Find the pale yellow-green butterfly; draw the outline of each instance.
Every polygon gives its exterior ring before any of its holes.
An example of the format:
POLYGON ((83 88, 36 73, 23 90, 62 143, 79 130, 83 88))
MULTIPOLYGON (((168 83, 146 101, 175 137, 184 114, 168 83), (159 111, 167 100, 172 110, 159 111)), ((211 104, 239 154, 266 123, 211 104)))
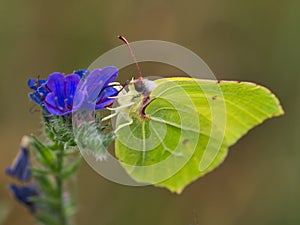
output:
MULTIPOLYGON (((113 114, 104 119, 115 118, 115 132, 117 136, 115 144, 115 154, 127 172, 134 180, 168 188, 170 191, 180 193, 188 184, 212 170, 222 163, 226 156, 229 147, 235 143, 252 128, 269 118, 282 115, 283 111, 277 98, 266 88, 253 83, 245 82, 227 81, 205 80, 183 77, 164 78, 153 81, 145 79, 140 76, 138 79, 133 79, 123 91, 118 95, 113 114)), ((135 58, 129 45, 125 38, 120 37, 128 46, 136 63, 135 58)), ((136 62, 138 70, 141 76, 140 69, 136 62)))

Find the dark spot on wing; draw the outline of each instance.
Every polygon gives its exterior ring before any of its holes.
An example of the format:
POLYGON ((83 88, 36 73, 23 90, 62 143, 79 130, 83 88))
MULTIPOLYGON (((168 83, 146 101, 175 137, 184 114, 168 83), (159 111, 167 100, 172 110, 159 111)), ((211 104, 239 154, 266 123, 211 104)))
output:
POLYGON ((217 98, 216 94, 215 96, 212 96, 212 100, 216 100, 217 98))
POLYGON ((182 141, 182 145, 183 143, 184 145, 188 143, 189 141, 189 139, 185 139, 182 141))

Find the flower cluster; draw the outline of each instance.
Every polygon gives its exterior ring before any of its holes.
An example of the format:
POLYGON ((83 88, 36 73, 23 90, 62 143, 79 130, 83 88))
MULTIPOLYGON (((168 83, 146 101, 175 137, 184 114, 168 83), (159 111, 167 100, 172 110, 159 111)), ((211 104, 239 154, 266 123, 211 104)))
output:
POLYGON ((31 78, 28 81, 28 87, 34 91, 28 95, 30 99, 41 107, 43 111, 46 115, 54 115, 63 116, 72 113, 80 108, 91 104, 95 104, 95 110, 103 109, 112 104, 114 100, 112 97, 118 94, 118 90, 113 86, 109 86, 110 83, 114 82, 118 74, 118 68, 111 66, 100 69, 96 69, 91 72, 87 70, 78 70, 71 74, 65 76, 62 73, 56 72, 49 75, 47 80, 42 80, 31 78))
MULTIPOLYGON (((68 116, 76 111, 83 109, 83 115, 92 116, 93 114, 85 110, 100 110, 112 105, 115 99, 114 96, 118 95, 118 84, 114 82, 118 74, 118 68, 111 66, 91 71, 85 69, 76 71, 67 75, 57 72, 50 74, 47 79, 39 79, 29 78, 27 85, 33 91, 29 94, 29 98, 41 107, 44 117, 45 133, 48 139, 46 144, 42 143, 39 139, 33 136, 30 142, 30 148, 36 160, 37 166, 31 167, 29 148, 29 138, 27 137, 22 140, 20 152, 11 166, 6 169, 5 173, 23 184, 9 184, 9 190, 17 200, 31 211, 37 220, 43 224, 67 224, 68 217, 75 211, 71 200, 65 201, 64 182, 72 175, 74 175, 79 165, 81 158, 79 154, 67 152, 68 148, 77 146, 72 127, 72 121, 75 116, 68 116), (34 182, 31 181, 33 176, 34 182)), ((86 123, 82 122, 80 127, 80 131, 85 130, 80 135, 80 140, 85 144, 87 148, 106 147, 115 137, 111 134, 102 134, 102 125, 91 130, 91 123, 94 117, 86 123), (93 138, 95 140, 91 140, 90 132, 95 132, 93 138)), ((97 156, 103 158, 106 152, 102 149, 98 149, 97 156)))
POLYGON ((36 185, 28 182, 31 180, 31 172, 29 168, 31 165, 28 146, 28 138, 24 136, 21 143, 21 147, 20 151, 12 165, 12 166, 6 168, 6 174, 10 176, 23 183, 23 185, 10 184, 9 186, 9 190, 20 203, 25 205, 32 213, 35 212, 35 206, 34 202, 32 202, 30 198, 35 197, 39 195, 39 193, 38 189, 36 185))

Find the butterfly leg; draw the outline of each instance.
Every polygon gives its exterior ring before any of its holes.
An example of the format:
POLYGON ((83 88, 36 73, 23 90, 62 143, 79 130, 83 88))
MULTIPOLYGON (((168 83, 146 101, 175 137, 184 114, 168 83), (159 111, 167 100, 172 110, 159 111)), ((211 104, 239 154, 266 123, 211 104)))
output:
POLYGON ((101 122, 108 120, 118 115, 118 112, 114 112, 116 113, 113 113, 101 119, 101 122))
POLYGON ((128 123, 125 123, 118 126, 114 131, 116 134, 117 132, 118 131, 123 128, 127 126, 130 126, 133 122, 132 118, 128 123))

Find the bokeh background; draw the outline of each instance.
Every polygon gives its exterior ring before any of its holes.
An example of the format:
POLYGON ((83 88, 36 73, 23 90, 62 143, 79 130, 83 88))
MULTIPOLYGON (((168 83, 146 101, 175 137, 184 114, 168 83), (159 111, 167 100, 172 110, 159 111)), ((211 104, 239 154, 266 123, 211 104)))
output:
POLYGON ((150 187, 128 187, 113 183, 102 178, 83 161, 78 175, 79 185, 79 208, 76 218, 77 224, 100 225, 150 225, 154 224, 171 225, 184 225, 195 224, 194 217, 198 217, 199 225, 283 225, 291 225, 300 224, 300 179, 299 125, 300 28, 300 1, 296 0, 195 0, 191 1, 167 0, 140 1, 136 0, 112 1, 86 0, 62 1, 14 0, 8 1, 0 0, 0 100, 1 104, 0 119, 1 156, 0 161, 0 221, 3 225, 34 224, 26 209, 15 202, 5 188, 11 180, 4 175, 4 168, 10 164, 18 150, 21 137, 25 134, 41 134, 41 125, 39 113, 29 113, 32 103, 28 100, 26 82, 29 77, 45 76, 54 71, 71 72, 75 69, 85 68, 105 51, 122 44, 115 36, 122 33, 131 41, 150 39, 164 40, 177 43, 192 50, 204 59, 219 79, 226 79, 252 81, 268 87, 278 96, 282 103, 286 113, 283 117, 272 119, 257 127, 230 149, 229 155, 223 164, 213 172, 193 183, 180 195, 172 194, 165 189, 150 187))

